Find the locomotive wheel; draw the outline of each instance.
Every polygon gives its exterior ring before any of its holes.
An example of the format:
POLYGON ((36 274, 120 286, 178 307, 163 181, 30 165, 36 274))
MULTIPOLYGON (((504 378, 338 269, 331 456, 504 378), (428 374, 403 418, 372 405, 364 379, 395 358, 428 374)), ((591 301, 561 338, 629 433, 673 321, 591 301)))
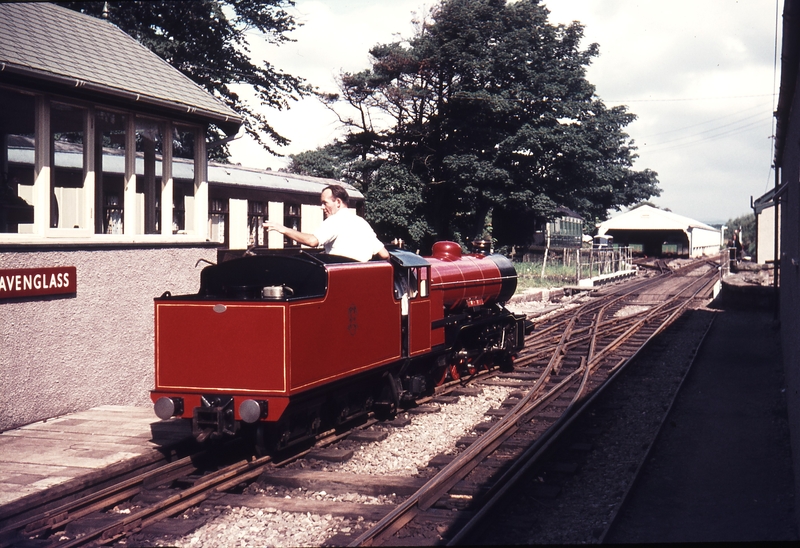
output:
POLYGON ((376 417, 380 420, 392 420, 396 415, 400 404, 401 382, 396 376, 390 373, 384 379, 378 399, 374 403, 374 412, 376 417))
POLYGON ((505 354, 503 358, 500 362, 499 367, 500 371, 505 372, 510 372, 514 370, 514 355, 505 354))
POLYGON ((448 373, 451 380, 460 380, 461 376, 459 370, 458 364, 454 364, 449 367, 448 373))
POLYGON ((290 430, 284 428, 279 430, 272 425, 260 423, 254 426, 250 435, 252 440, 255 453, 258 458, 270 455, 287 447, 291 434, 290 430))
POLYGON ((319 415, 314 415, 310 422, 308 432, 310 436, 315 436, 320 433, 322 423, 319 415))
POLYGON ((260 458, 266 456, 270 453, 269 439, 266 426, 262 423, 255 426, 255 430, 253 434, 254 446, 256 456, 260 458))
POLYGON ((448 377, 449 366, 445 366, 440 368, 441 374, 436 373, 434 378, 437 379, 434 386, 440 386, 446 382, 448 377))

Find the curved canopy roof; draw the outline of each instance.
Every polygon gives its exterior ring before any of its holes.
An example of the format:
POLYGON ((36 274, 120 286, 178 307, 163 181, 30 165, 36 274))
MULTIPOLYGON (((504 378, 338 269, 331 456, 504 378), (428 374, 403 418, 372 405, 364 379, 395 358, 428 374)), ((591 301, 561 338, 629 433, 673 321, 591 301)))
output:
POLYGON ((603 235, 610 230, 675 230, 688 231, 695 228, 711 231, 720 232, 716 228, 693 219, 647 205, 643 205, 634 209, 619 215, 600 224, 598 228, 598 234, 603 235))

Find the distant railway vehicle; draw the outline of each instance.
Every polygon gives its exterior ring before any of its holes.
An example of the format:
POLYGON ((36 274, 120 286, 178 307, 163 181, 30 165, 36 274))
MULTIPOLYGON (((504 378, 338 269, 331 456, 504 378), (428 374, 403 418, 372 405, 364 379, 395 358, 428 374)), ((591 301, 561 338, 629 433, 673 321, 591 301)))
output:
POLYGON ((613 237, 604 235, 595 235, 593 238, 593 249, 611 249, 613 246, 613 237))
POLYGON ((455 242, 437 242, 430 258, 399 250, 391 250, 391 260, 360 263, 314 251, 256 249, 254 254, 203 268, 198 294, 175 296, 166 293, 155 300, 155 388, 150 396, 161 419, 177 417, 190 421, 197 440, 242 434, 253 435, 261 448, 281 448, 372 411, 387 418, 443 382, 473 374, 480 369, 511 364, 524 339, 524 317, 510 313, 503 305, 515 292, 517 280, 513 264, 502 255, 464 254, 455 242))
POLYGON ((543 247, 566 249, 576 249, 581 247, 583 242, 583 227, 584 221, 582 217, 575 212, 564 207, 560 207, 556 210, 558 216, 552 220, 546 221, 541 221, 539 228, 534 235, 533 245, 543 247))

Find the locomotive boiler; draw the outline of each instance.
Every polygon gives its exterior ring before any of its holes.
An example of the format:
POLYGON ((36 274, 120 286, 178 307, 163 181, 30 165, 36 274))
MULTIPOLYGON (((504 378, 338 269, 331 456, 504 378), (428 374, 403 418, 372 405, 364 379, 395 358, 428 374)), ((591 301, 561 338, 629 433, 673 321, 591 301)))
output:
POLYGON ((429 258, 401 250, 390 250, 391 259, 361 263, 311 250, 255 250, 252 254, 205 267, 201 273, 199 292, 191 295, 165 294, 155 300, 155 387, 151 394, 156 413, 161 419, 179 418, 192 421, 192 431, 199 441, 242 433, 254 436, 259 446, 282 448, 371 411, 386 418, 421 396, 431 393, 436 385, 494 366, 509 366, 524 340, 524 316, 514 315, 502 306, 516 290, 516 273, 511 261, 500 255, 464 254, 455 242, 437 242, 429 258))

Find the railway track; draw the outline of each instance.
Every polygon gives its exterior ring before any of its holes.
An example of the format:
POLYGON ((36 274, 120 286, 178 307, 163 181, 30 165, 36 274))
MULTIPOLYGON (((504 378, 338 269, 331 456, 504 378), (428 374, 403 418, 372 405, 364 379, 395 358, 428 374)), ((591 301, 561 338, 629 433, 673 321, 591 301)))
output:
MULTIPOLYGON (((533 369, 538 377, 528 392, 481 436, 475 440, 436 476, 371 528, 352 542, 351 546, 376 545, 388 542, 399 530, 450 492, 458 482, 465 479, 492 454, 500 450, 514 452, 516 448, 526 447, 509 466, 483 480, 488 486, 480 499, 474 501, 468 519, 453 518, 445 534, 430 540, 437 543, 445 541, 455 544, 463 541, 470 530, 499 498, 524 468, 534 462, 545 446, 598 389, 651 339, 669 325, 701 294, 707 294, 717 278, 717 270, 701 264, 632 284, 619 291, 610 292, 590 304, 550 319, 530 336, 526 350, 514 368, 518 373, 533 369), (540 360, 549 355, 546 365, 540 360)), ((493 466, 485 466, 487 470, 498 470, 493 466)))
MULTIPOLYGON (((341 475, 336 480, 320 472, 282 472, 278 463, 268 457, 257 459, 244 455, 227 463, 204 463, 202 456, 185 457, 112 486, 90 492, 59 505, 52 502, 35 516, 0 521, 0 546, 11 546, 21 539, 50 539, 60 546, 111 543, 207 500, 224 501, 223 493, 241 491, 241 487, 256 478, 296 486, 315 483, 333 491, 340 487, 375 495, 392 493, 402 501, 392 509, 384 505, 351 505, 340 512, 361 515, 375 522, 366 532, 348 542, 352 545, 375 545, 390 542, 399 531, 427 518, 436 523, 430 543, 460 542, 522 472, 599 389, 613 375, 651 339, 676 318, 716 280, 716 270, 698 263, 689 268, 627 283, 605 291, 583 306, 535 322, 535 327, 512 372, 478 376, 471 381, 478 386, 505 386, 514 388, 503 406, 490 412, 492 420, 478 424, 479 435, 458 440, 463 449, 453 459, 440 459, 441 469, 428 481, 417 478, 398 480, 341 475), (147 501, 128 514, 98 513, 134 496, 147 501)), ((332 444, 349 434, 329 433, 320 444, 332 444)))

